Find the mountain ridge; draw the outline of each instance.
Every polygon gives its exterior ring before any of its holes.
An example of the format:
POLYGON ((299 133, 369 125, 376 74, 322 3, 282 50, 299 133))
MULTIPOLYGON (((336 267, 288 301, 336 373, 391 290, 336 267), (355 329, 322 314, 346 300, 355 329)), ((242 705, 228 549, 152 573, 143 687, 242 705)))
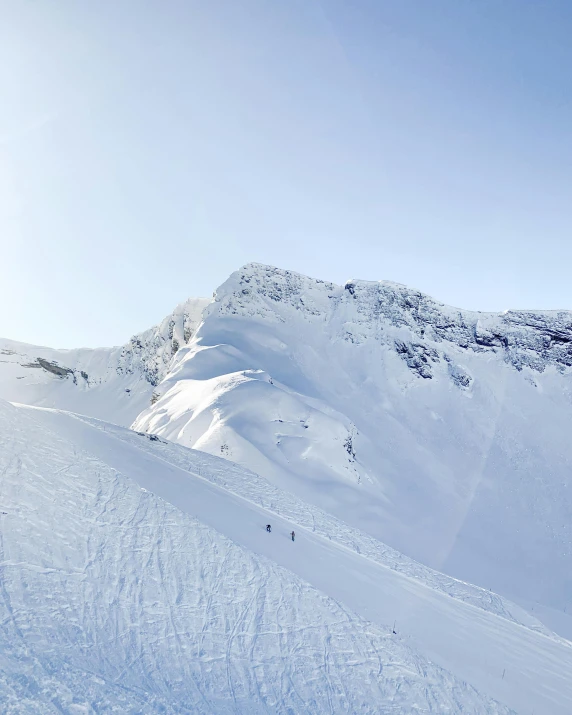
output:
MULTIPOLYGON (((396 282, 385 280, 380 281, 348 280, 343 286, 317 279, 312 279, 295 272, 251 262, 236 272, 215 292, 215 300, 228 301, 229 311, 234 304, 245 309, 245 302, 240 300, 240 296, 251 296, 253 280, 258 292, 274 300, 297 299, 297 308, 308 313, 313 311, 303 302, 302 294, 319 286, 328 292, 328 298, 336 303, 343 298, 342 289, 350 294, 354 300, 364 302, 371 310, 365 317, 377 319, 383 317, 396 326, 403 325, 416 329, 416 334, 423 339, 428 328, 432 331, 429 337, 436 342, 448 341, 477 352, 500 348, 507 352, 507 359, 519 370, 526 366, 540 372, 547 366, 541 361, 527 358, 526 350, 537 352, 549 362, 564 369, 572 366, 572 310, 507 310, 500 312, 472 311, 447 305, 422 292, 396 282), (270 290, 264 288, 269 283, 273 286, 270 290)), ((360 339, 348 332, 347 340, 360 339)))
POLYGON ((190 318, 192 333, 185 336, 185 310, 168 318, 127 349, 138 365, 114 374, 104 388, 86 389, 77 363, 74 374, 49 374, 43 367, 27 370, 30 376, 41 374, 50 388, 46 394, 0 367, 0 396, 16 401, 70 410, 127 426, 232 460, 424 564, 454 577, 489 588, 545 616, 545 624, 572 638, 572 624, 565 614, 570 601, 568 578, 572 548, 572 499, 568 487, 572 456, 567 427, 572 416, 572 313, 568 311, 534 311, 476 312, 452 308, 424 294, 391 281, 347 281, 343 286, 260 264, 248 264, 223 282, 210 302, 204 299, 190 318))
POLYGON ((157 325, 133 336, 125 345, 106 348, 54 349, 0 338, 0 394, 4 399, 49 407, 60 407, 91 414, 96 417, 112 419, 122 424, 130 424, 138 413, 149 403, 154 388, 165 375, 173 356, 181 346, 190 340, 201 320, 203 310, 210 299, 190 298, 179 305, 157 325))
POLYGON ((175 358, 167 375, 157 388, 158 400, 139 415, 133 427, 233 460, 431 567, 492 589, 531 607, 549 606, 563 614, 569 600, 567 580, 572 542, 572 503, 567 484, 572 455, 565 427, 571 417, 572 312, 564 311, 481 313, 450 308, 417 291, 389 282, 349 281, 343 286, 258 264, 251 264, 231 275, 216 292, 193 339, 175 358))

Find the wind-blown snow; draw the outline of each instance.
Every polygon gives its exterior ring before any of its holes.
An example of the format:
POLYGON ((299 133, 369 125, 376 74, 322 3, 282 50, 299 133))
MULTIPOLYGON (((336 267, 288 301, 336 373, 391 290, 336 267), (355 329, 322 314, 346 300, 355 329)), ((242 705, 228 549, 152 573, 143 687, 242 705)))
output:
MULTIPOLYGON (((292 712, 429 713, 511 713, 487 695, 496 690, 506 703, 524 703, 555 715, 569 711, 572 648, 567 644, 451 598, 303 529, 294 544, 286 536, 289 525, 274 515, 272 535, 263 530, 269 512, 173 464, 192 456, 105 425, 46 410, 26 411, 0 401, 0 699, 5 713, 284 713, 292 712), (380 612, 392 602, 394 588, 410 609, 402 609, 404 625, 416 633, 394 635, 390 626, 378 622, 380 612), (486 687, 484 693, 426 657, 432 643, 450 663, 486 687), (415 616, 414 603, 431 611, 438 621, 415 616), (372 612, 369 620, 357 614, 343 599, 372 612), (343 562, 353 569, 359 582, 350 582, 343 562), (309 581, 294 574, 296 568, 312 575, 309 581), (321 559, 339 562, 338 573, 321 559), (460 649, 473 655, 455 662, 460 649), (344 598, 332 598, 327 589, 338 590, 344 598), (507 665, 506 678, 498 670, 504 661, 507 665), (312 579, 328 588, 315 589, 312 579), (179 456, 166 461, 168 451, 179 456), (281 565, 298 565, 288 572, 281 565)), ((235 478, 227 462, 202 457, 201 469, 235 478)))
POLYGON ((233 460, 416 559, 438 569, 506 595, 549 616, 548 608, 561 615, 570 604, 572 563, 572 498, 569 486, 572 454, 569 436, 572 413, 572 314, 564 311, 542 312, 509 311, 498 315, 457 311, 396 283, 352 281, 340 286, 253 263, 233 275, 218 291, 192 341, 175 356, 168 373, 157 389, 160 399, 138 416, 133 427, 233 460))

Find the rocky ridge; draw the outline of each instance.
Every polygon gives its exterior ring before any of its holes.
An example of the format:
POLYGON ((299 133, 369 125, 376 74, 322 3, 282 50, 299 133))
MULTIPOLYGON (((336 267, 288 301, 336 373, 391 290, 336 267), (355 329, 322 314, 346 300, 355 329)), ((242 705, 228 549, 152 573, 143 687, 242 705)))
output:
POLYGON ((391 344, 412 371, 420 377, 429 379, 433 376, 432 365, 443 360, 450 365, 449 370, 452 380, 462 387, 469 386, 471 378, 454 365, 448 351, 449 347, 481 353, 491 352, 502 356, 505 362, 519 371, 526 367, 540 373, 551 365, 562 372, 572 367, 572 311, 511 310, 500 313, 475 312, 449 307, 420 292, 390 281, 375 282, 351 280, 343 286, 309 278, 293 272, 257 264, 249 264, 235 274, 217 291, 211 312, 217 307, 221 314, 265 317, 272 320, 287 320, 278 310, 271 310, 267 301, 292 307, 309 319, 328 323, 340 316, 344 318, 337 337, 358 344, 372 337, 383 343, 391 344), (407 336, 399 339, 389 327, 407 329, 407 336))

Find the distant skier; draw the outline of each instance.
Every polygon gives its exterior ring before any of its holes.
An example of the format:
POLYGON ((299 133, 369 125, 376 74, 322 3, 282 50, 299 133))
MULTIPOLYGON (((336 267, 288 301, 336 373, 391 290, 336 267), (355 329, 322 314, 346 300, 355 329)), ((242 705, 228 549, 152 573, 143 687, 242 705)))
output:
POLYGON ((293 531, 292 530, 291 535, 292 541, 296 540, 295 539, 295 532, 293 531))
POLYGON ((266 530, 267 532, 271 532, 271 525, 269 524, 266 525, 266 530))

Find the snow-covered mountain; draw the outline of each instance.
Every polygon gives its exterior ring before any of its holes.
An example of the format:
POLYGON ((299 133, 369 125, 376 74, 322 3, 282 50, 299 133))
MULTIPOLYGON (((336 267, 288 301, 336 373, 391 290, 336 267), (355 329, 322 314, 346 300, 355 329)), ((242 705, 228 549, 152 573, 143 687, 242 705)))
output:
POLYGON ((569 713, 572 700, 572 648, 518 608, 485 590, 433 573, 340 521, 225 460, 91 418, 43 408, 16 407, 0 400, 0 701, 4 713, 284 713, 489 713, 569 713), (271 521, 273 529, 269 535, 263 526, 271 521), (287 534, 296 529, 295 543, 287 534))
POLYGON ((191 339, 202 318, 202 311, 210 300, 193 298, 181 304, 157 326, 135 336, 124 346, 111 348, 60 350, 30 345, 0 338, 0 398, 41 406, 62 408, 109 420, 122 425, 130 425, 136 417, 151 401, 154 387, 163 379, 174 354, 191 339))
POLYGON ((235 462, 261 475, 264 479, 425 564, 518 601, 550 627, 572 639, 572 620, 567 614, 572 596, 572 498, 569 488, 572 446, 568 437, 572 414, 572 312, 509 311, 496 315, 449 308, 416 291, 395 283, 352 281, 343 286, 252 263, 234 274, 216 292, 214 300, 188 301, 154 329, 132 339, 128 346, 106 350, 55 351, 1 341, 0 397, 14 401, 75 411, 148 432, 235 462))
POLYGON ((450 308, 396 283, 353 281, 341 286, 254 263, 232 275, 217 291, 194 338, 177 353, 164 380, 155 388, 160 398, 137 418, 133 427, 233 460, 430 566, 500 592, 540 612, 547 622, 572 635, 565 612, 572 596, 572 495, 571 488, 572 444, 569 438, 572 414, 572 313, 510 311, 500 314, 476 313, 450 308))

